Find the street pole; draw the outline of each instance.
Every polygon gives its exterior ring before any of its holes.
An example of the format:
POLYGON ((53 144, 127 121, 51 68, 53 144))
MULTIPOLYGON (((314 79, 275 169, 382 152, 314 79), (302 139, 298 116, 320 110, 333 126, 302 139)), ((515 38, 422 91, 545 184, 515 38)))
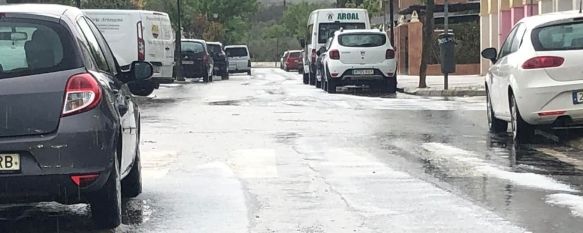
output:
MULTIPOLYGON (((449 35, 448 15, 448 10, 449 12, 448 5, 448 0, 445 0, 444 5, 444 26, 445 34, 448 35, 449 35)), ((447 90, 448 88, 448 72, 445 72, 444 75, 444 90, 447 90)), ((444 62, 443 60, 442 62, 444 62)))
POLYGON ((176 80, 179 81, 185 81, 185 80, 182 73, 182 63, 181 42, 182 33, 181 20, 181 1, 177 0, 177 14, 178 14, 176 39, 175 39, 177 53, 176 51, 174 55, 178 54, 177 64, 176 73, 176 80))
POLYGON ((395 46, 395 42, 394 37, 395 33, 394 32, 394 4, 393 0, 389 0, 389 16, 390 24, 389 22, 390 34, 390 41, 392 46, 395 46))
MULTIPOLYGON (((279 57, 279 35, 276 39, 276 49, 275 54, 276 66, 277 68, 277 61, 279 57)), ((280 64, 280 66, 283 66, 283 64, 280 64)))
POLYGON ((76 6, 77 8, 81 8, 81 0, 76 0, 76 6))

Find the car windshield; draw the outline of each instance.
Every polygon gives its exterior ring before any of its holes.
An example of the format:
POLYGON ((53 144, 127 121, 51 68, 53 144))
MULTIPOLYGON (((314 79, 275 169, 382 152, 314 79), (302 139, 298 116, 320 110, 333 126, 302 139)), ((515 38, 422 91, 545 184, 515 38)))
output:
POLYGON ((183 52, 202 53, 206 50, 204 50, 204 46, 202 43, 196 42, 187 41, 183 41, 181 47, 181 51, 183 52))
POLYGON ((222 52, 222 49, 220 45, 214 44, 207 44, 207 46, 211 53, 216 54, 218 54, 222 52))
POLYGON ((345 34, 338 36, 338 41, 340 45, 347 47, 376 47, 385 45, 387 40, 385 34, 371 33, 359 33, 357 34, 345 34))
POLYGON ((79 62, 75 62, 74 55, 76 54, 71 52, 72 46, 66 30, 59 25, 46 22, 31 20, 2 20, 0 24, 0 78, 20 76, 60 71, 69 69, 79 67, 79 62))
POLYGON ((293 58, 298 58, 300 56, 301 52, 291 52, 288 57, 293 58))
POLYGON ((341 28, 346 30, 355 29, 365 29, 365 24, 363 23, 322 23, 320 24, 319 25, 319 32, 318 43, 323 44, 327 42, 328 38, 334 36, 334 32, 335 32, 341 29, 341 28))
POLYGON ((248 56, 247 49, 246 49, 242 47, 235 47, 233 48, 229 48, 225 49, 225 50, 228 55, 228 57, 243 57, 248 56))
POLYGON ((533 44, 536 50, 540 51, 557 50, 579 50, 583 49, 583 22, 578 22, 574 23, 570 23, 554 25, 544 27, 533 30, 533 44))

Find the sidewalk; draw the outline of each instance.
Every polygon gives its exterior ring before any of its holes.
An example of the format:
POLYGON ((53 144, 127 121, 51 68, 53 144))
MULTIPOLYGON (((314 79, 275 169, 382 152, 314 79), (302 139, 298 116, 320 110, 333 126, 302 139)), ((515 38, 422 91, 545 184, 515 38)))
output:
POLYGON ((444 90, 444 86, 443 82, 444 80, 443 76, 427 76, 427 84, 428 88, 418 88, 419 76, 402 75, 398 75, 398 90, 408 94, 424 96, 485 96, 486 94, 484 86, 484 77, 479 75, 449 75, 449 86, 448 90, 444 90))

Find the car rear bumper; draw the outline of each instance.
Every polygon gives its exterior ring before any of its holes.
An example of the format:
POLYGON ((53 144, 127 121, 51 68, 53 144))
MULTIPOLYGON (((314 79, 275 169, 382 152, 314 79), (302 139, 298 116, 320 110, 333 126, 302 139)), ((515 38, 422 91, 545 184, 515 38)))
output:
POLYGON ((514 92, 519 110, 523 119, 530 124, 536 125, 555 124, 559 118, 566 120, 573 124, 583 123, 583 104, 574 104, 573 93, 576 91, 583 91, 583 81, 574 81, 564 82, 550 81, 548 82, 532 82, 521 88, 517 88, 514 92))
MULTIPOLYGON (((54 134, 25 137, 0 138, 0 153, 18 154, 20 158, 20 170, 15 172, 0 172, 0 203, 16 203, 47 201, 58 201, 64 203, 78 203, 84 201, 84 194, 98 190, 102 187, 109 174, 117 146, 115 142, 118 126, 111 121, 104 119, 115 119, 104 115, 100 109, 94 110, 76 115, 62 118, 58 129, 54 134), (71 179, 71 175, 91 174, 89 173, 99 173, 99 179, 85 188, 78 188, 71 179)), ((105 104, 101 104, 99 108, 108 108, 105 104)))
POLYGON ((188 65, 183 64, 182 67, 183 76, 189 78, 199 78, 208 75, 208 71, 204 65, 198 64, 192 64, 194 65, 186 64, 188 65))
POLYGON ((374 70, 376 77, 381 78, 377 75, 381 75, 385 77, 393 77, 396 71, 396 65, 395 60, 384 60, 383 62, 374 64, 345 64, 338 60, 332 60, 328 59, 327 63, 330 74, 336 73, 340 76, 355 76, 352 74, 352 70, 374 70))

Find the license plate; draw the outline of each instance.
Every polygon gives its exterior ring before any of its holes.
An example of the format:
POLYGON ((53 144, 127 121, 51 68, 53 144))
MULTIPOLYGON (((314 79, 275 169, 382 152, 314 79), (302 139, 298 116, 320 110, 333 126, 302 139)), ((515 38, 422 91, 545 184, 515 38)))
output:
POLYGON ((0 171, 19 171, 20 169, 20 159, 19 154, 0 154, 0 171))
POLYGON ((583 90, 578 90, 580 91, 574 91, 572 92, 573 102, 575 104, 582 104, 583 102, 583 90))
POLYGON ((181 63, 186 64, 194 64, 194 61, 184 61, 181 63))
POLYGON ((159 66, 153 66, 153 72, 156 73, 160 73, 160 71, 161 67, 159 66))
POLYGON ((374 74, 374 70, 353 70, 353 74, 356 75, 370 75, 374 74))

